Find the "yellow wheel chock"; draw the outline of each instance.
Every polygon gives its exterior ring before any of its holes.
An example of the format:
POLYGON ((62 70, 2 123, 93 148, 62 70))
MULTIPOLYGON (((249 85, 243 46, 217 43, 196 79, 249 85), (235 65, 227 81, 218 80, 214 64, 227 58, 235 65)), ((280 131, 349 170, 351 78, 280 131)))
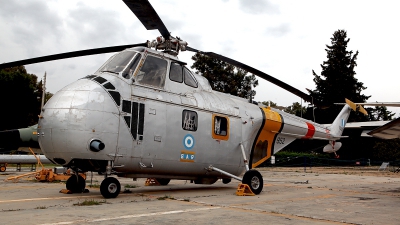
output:
POLYGON ((240 183, 238 186, 236 193, 237 196, 255 196, 255 195, 247 184, 240 183))
POLYGON ((59 191, 59 193, 70 194, 74 193, 73 192, 67 189, 63 189, 59 191))
POLYGON ((156 180, 158 179, 152 178, 147 178, 147 180, 145 182, 145 186, 161 186, 161 184, 156 180))

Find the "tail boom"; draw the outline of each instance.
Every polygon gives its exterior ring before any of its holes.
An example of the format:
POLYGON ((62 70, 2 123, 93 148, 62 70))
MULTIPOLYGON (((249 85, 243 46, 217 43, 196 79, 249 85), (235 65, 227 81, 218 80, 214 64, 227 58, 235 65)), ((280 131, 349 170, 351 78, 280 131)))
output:
POLYGON ((336 141, 344 137, 342 134, 346 123, 352 109, 367 113, 361 106, 358 106, 346 99, 346 104, 331 125, 324 125, 313 122, 276 109, 273 109, 269 107, 261 108, 263 116, 263 122, 258 135, 255 140, 251 151, 250 162, 251 167, 253 168, 265 161, 272 155, 278 152, 296 139, 311 139, 328 140, 329 144, 324 148, 324 152, 336 152, 342 145, 341 143, 336 141))

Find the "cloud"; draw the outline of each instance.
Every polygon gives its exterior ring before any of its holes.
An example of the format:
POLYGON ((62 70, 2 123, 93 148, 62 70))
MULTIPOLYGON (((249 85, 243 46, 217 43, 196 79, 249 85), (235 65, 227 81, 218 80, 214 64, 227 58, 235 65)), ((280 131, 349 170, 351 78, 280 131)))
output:
POLYGON ((279 14, 279 7, 273 4, 268 0, 250 0, 252 1, 244 0, 239 0, 239 7, 240 5, 242 11, 249 14, 279 14))
POLYGON ((114 11, 110 9, 100 8, 94 8, 84 4, 85 3, 79 3, 77 7, 68 12, 66 23, 67 29, 74 32, 72 35, 79 38, 77 41, 83 45, 88 43, 92 46, 104 46, 115 45, 121 37, 127 36, 124 24, 119 16, 118 12, 114 11))
POLYGON ((40 47, 37 45, 44 44, 44 37, 56 40, 58 36, 62 35, 62 21, 55 11, 52 11, 47 5, 40 1, 35 0, 27 1, 10 1, 0 7, 0 19, 3 21, 7 21, 9 27, 10 33, 4 34, 0 37, 0 41, 7 39, 12 39, 21 46, 29 46, 28 55, 32 56, 40 47))
POLYGON ((285 35, 290 32, 290 25, 286 23, 284 23, 280 25, 275 27, 271 27, 267 28, 265 34, 270 36, 281 37, 285 35))

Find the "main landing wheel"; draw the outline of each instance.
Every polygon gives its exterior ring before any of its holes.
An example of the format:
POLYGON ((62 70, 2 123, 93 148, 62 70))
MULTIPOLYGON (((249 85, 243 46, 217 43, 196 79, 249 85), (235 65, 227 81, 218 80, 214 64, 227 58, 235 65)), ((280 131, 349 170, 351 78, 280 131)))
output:
POLYGON ((5 172, 6 170, 6 166, 0 166, 0 172, 5 172))
POLYGON ((168 185, 170 181, 170 179, 164 178, 156 178, 156 179, 160 184, 161 185, 168 185))
POLYGON ((66 183, 66 189, 71 191, 74 193, 82 193, 85 189, 86 184, 85 180, 82 176, 74 174, 73 173, 68 179, 66 183))
POLYGON ((247 184, 250 188, 254 194, 258 194, 262 191, 263 187, 263 179, 261 174, 256 170, 248 170, 244 175, 243 180, 242 178, 242 183, 247 184))
POLYGON ((119 195, 121 188, 120 182, 115 178, 113 177, 106 177, 102 182, 100 188, 101 194, 102 194, 104 198, 115 198, 119 195))

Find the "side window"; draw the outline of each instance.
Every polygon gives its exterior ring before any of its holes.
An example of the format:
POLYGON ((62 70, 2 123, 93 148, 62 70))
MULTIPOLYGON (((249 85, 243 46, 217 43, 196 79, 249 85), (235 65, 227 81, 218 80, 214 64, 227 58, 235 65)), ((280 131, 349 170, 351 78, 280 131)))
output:
POLYGON ((165 82, 166 73, 167 67, 167 61, 163 59, 154 57, 152 56, 147 56, 146 60, 140 70, 136 77, 136 81, 140 83, 140 84, 149 85, 162 88, 164 86, 165 82))
POLYGON ((170 80, 181 83, 183 82, 183 73, 182 66, 176 63, 171 63, 169 78, 170 76, 170 80))
POLYGON ((136 55, 131 64, 129 67, 130 68, 127 68, 122 76, 127 79, 130 79, 133 74, 134 73, 137 66, 140 60, 141 56, 141 54, 136 54, 136 55))
POLYGON ((221 116, 215 115, 213 115, 213 120, 212 124, 213 129, 212 136, 214 139, 224 140, 228 140, 229 138, 229 119, 230 118, 221 116))
POLYGON ((183 110, 182 115, 182 128, 185 130, 192 131, 196 131, 197 129, 198 121, 198 117, 196 112, 187 110, 183 110))
POLYGON ((198 87, 197 82, 189 70, 185 68, 184 71, 184 81, 186 85, 196 88, 198 87))

